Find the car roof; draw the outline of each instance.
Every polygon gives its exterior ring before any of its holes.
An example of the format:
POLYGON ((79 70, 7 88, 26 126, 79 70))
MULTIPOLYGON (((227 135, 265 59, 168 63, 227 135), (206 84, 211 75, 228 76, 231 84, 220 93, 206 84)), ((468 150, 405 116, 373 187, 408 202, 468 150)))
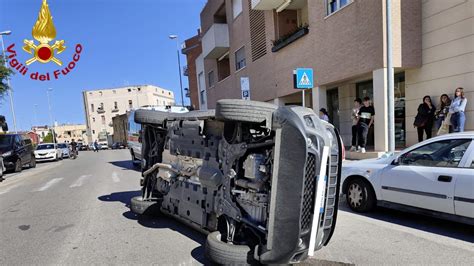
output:
POLYGON ((465 132, 451 133, 434 137, 429 140, 439 140, 457 138, 474 138, 474 131, 469 131, 465 132))

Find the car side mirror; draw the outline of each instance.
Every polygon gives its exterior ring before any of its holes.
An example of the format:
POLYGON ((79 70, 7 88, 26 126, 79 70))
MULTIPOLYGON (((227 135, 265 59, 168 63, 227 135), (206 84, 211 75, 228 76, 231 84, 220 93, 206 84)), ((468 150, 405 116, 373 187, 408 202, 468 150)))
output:
POLYGON ((392 162, 391 164, 396 166, 401 164, 403 160, 403 158, 404 157, 400 156, 396 158, 392 161, 392 162))

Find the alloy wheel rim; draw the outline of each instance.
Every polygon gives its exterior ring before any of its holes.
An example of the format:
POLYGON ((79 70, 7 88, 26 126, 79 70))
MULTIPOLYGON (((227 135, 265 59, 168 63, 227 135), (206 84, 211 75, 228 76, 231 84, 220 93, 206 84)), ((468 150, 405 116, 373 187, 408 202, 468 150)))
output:
POLYGON ((361 206, 363 198, 362 189, 358 184, 352 183, 354 184, 351 184, 348 190, 348 197, 350 205, 356 208, 361 206))

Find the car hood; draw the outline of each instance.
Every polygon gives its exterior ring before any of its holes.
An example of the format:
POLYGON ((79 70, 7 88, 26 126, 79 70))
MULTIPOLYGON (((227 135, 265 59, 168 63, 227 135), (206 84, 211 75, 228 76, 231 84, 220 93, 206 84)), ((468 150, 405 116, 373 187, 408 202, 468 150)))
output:
POLYGON ((388 153, 386 154, 385 154, 379 158, 372 159, 368 159, 356 161, 352 161, 344 162, 343 165, 342 170, 345 171, 352 169, 360 169, 365 171, 367 170, 376 169, 380 169, 391 163, 397 156, 399 154, 388 153))
POLYGON ((57 150, 53 149, 46 149, 42 150, 36 150, 33 152, 38 153, 47 153, 54 152, 57 150))

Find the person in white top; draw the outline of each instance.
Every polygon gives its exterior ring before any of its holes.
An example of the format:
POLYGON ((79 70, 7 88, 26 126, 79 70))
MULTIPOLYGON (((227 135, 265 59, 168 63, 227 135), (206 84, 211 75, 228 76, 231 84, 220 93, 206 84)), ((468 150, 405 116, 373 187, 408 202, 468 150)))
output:
POLYGON ((464 132, 465 120, 466 120, 464 112, 467 104, 467 98, 465 98, 463 88, 459 87, 455 90, 455 97, 451 104, 449 110, 450 115, 451 113, 451 119, 450 121, 453 127, 453 131, 456 132, 464 132))
POLYGON ((351 116, 352 122, 352 139, 351 146, 352 144, 350 151, 356 151, 360 150, 360 146, 357 145, 358 137, 358 122, 360 106, 362 105, 362 101, 359 97, 354 100, 354 106, 352 110, 351 116))

